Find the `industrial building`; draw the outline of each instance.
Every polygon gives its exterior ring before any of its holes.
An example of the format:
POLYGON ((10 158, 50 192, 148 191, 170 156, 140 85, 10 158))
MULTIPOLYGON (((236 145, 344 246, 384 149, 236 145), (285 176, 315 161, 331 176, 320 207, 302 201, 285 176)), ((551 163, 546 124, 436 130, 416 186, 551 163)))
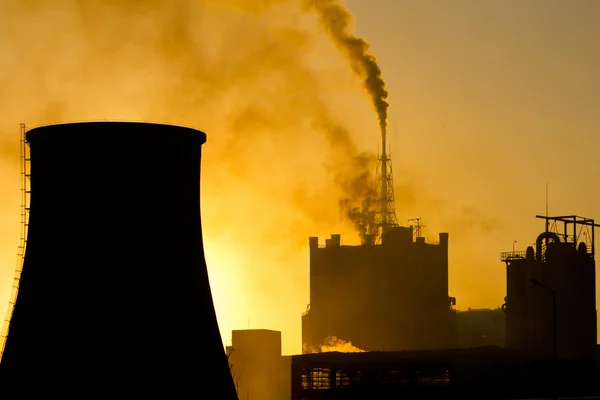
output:
POLYGON ((317 237, 309 237, 310 257, 310 302, 302 318, 302 331, 303 353, 315 352, 332 337, 348 342, 361 349, 368 351, 383 351, 451 348, 456 346, 456 334, 454 312, 455 299, 448 296, 448 233, 439 233, 439 243, 427 243, 421 233, 419 217, 408 221, 417 221, 417 226, 404 227, 398 224, 395 208, 392 161, 388 153, 386 132, 384 128, 381 132, 381 150, 376 171, 377 200, 373 210, 361 210, 375 218, 360 222, 359 234, 364 244, 360 246, 342 245, 340 234, 334 234, 321 246, 317 237))
MULTIPOLYGON (((538 236, 535 249, 502 253, 502 259, 507 265, 507 294, 504 306, 494 309, 453 310, 454 299, 447 296, 447 262, 448 234, 441 233, 439 243, 428 244, 418 234, 413 241, 413 227, 393 227, 383 234, 381 244, 366 243, 362 246, 342 246, 340 235, 332 235, 321 247, 316 238, 310 238, 310 306, 302 320, 303 354, 289 358, 277 357, 278 351, 270 351, 269 363, 291 372, 283 398, 294 400, 329 399, 413 398, 432 399, 494 399, 592 396, 600 392, 600 372, 597 361, 600 354, 596 341, 594 220, 569 215, 569 217, 545 217, 547 230, 538 236), (320 352, 320 346, 332 335, 366 351, 356 353, 320 352)), ((262 369, 263 382, 270 381, 274 393, 283 380, 273 369, 269 373, 262 369)), ((240 346, 266 347, 259 339, 243 341, 238 339, 240 346)), ((272 335, 272 343, 280 343, 280 336, 272 335)))
POLYGON ((502 261, 506 263, 507 285, 506 308, 506 344, 508 348, 540 356, 550 356, 568 363, 579 372, 582 376, 593 370, 597 340, 594 228, 597 226, 592 219, 575 216, 561 216, 557 217, 537 216, 545 221, 546 229, 536 238, 535 249, 531 246, 525 251, 505 252, 501 254, 502 261))
POLYGON ((494 399, 527 398, 534 394, 549 394, 549 390, 542 388, 544 379, 547 375, 543 368, 532 368, 534 361, 526 358, 516 352, 496 347, 485 347, 469 349, 352 353, 341 353, 337 352, 292 356, 291 400, 358 399, 381 399, 402 398, 425 399, 494 399))
POLYGON ((227 347, 227 352, 233 379, 234 379, 239 399, 282 400, 290 399, 290 370, 291 358, 282 356, 281 342, 281 332, 263 329, 249 329, 247 330, 232 330, 232 345, 227 347))
POLYGON ((451 348, 456 346, 456 334, 454 320, 453 300, 448 295, 448 233, 439 233, 439 243, 428 243, 419 234, 413 239, 414 228, 397 226, 387 229, 381 237, 381 244, 373 244, 370 240, 361 246, 342 246, 340 235, 333 235, 321 247, 317 237, 310 237, 310 303, 302 319, 303 353, 313 352, 329 337, 336 337, 366 351, 383 351, 451 348))

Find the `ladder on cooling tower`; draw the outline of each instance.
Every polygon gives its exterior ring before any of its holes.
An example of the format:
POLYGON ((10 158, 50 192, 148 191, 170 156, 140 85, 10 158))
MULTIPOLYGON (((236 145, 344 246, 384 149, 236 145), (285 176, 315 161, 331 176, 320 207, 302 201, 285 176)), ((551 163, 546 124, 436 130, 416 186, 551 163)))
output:
POLYGON ((20 124, 20 154, 21 176, 21 236, 18 248, 17 263, 6 316, 2 326, 2 330, 0 333, 0 363, 3 354, 9 330, 10 321, 12 317, 18 293, 21 273, 23 267, 27 238, 29 221, 30 199, 30 158, 29 145, 26 140, 26 129, 25 124, 20 124))

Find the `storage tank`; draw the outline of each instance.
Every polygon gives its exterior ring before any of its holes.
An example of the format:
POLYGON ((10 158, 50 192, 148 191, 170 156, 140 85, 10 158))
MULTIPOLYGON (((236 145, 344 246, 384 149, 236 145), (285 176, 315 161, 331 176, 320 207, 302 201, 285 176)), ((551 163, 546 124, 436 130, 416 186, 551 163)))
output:
POLYGON ((83 398, 90 394, 108 393, 146 398, 165 392, 172 398, 178 398, 177 393, 203 398, 202 394, 210 392, 212 398, 237 399, 217 323, 203 251, 199 198, 201 146, 207 139, 204 133, 188 128, 155 124, 118 122, 91 122, 55 125, 32 129, 26 134, 31 156, 31 204, 27 244, 19 291, 0 369, 2 395, 19 392, 19 399, 43 393, 44 397, 83 398))

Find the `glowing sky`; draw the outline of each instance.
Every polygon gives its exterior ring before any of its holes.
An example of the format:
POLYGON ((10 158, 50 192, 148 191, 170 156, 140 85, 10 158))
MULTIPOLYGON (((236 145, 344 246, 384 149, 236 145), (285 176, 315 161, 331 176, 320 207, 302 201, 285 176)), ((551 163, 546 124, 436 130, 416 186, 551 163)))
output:
MULTIPOLYGON (((18 126, 22 121, 30 126, 67 121, 118 119, 156 121, 194 126, 208 133, 202 161, 202 213, 206 252, 222 336, 227 340, 232 329, 259 328, 282 330, 284 354, 300 352, 300 317, 308 302, 308 236, 342 233, 342 243, 355 244, 359 241, 350 225, 340 219, 338 204, 341 195, 331 169, 344 161, 328 132, 315 128, 315 119, 324 119, 344 129, 357 151, 377 151, 378 121, 365 92, 312 14, 303 14, 296 0, 256 2, 261 8, 240 7, 239 1, 144 1, 142 6, 133 1, 96 2, 80 0, 39 1, 0 0, 0 179, 0 309, 3 313, 11 287, 19 235, 20 189, 18 157, 18 126), (268 3, 281 3, 270 10, 268 3)), ((532 244, 544 226, 534 215, 545 213, 545 183, 549 183, 549 214, 577 214, 600 220, 600 192, 595 184, 600 168, 594 156, 600 144, 600 50, 600 2, 593 0, 487 0, 348 0, 347 5, 355 16, 356 34, 366 38, 381 67, 390 94, 389 129, 394 169, 397 214, 401 224, 410 218, 423 217, 425 235, 434 239, 438 232, 450 232, 450 295, 457 297, 458 309, 501 306, 505 291, 504 267, 498 253, 532 244)))

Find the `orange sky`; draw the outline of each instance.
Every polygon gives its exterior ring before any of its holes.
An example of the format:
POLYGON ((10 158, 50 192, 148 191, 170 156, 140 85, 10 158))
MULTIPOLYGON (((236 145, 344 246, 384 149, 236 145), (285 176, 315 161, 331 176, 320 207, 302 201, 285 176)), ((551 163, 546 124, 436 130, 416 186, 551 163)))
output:
MULTIPOLYGON (((75 0, 44 3, 28 0, 0 0, 0 175, 3 185, 0 207, 0 305, 6 303, 12 281, 19 235, 18 124, 24 122, 30 126, 77 120, 142 120, 191 125, 208 133, 202 161, 202 212, 206 254, 223 339, 229 339, 231 329, 262 328, 282 330, 284 353, 300 352, 300 317, 308 302, 308 236, 342 233, 342 244, 359 242, 350 225, 340 219, 338 204, 341 195, 330 167, 344 165, 345 154, 329 142, 332 132, 315 128, 314 121, 326 118, 329 126, 345 132, 357 151, 377 151, 378 120, 359 82, 311 14, 304 14, 295 0, 256 1, 265 7, 253 10, 235 0, 145 1, 143 7, 132 1, 98 2, 75 0)), ((347 1, 356 19, 356 32, 367 39, 379 62, 390 93, 389 121, 399 221, 422 216, 427 237, 450 232, 450 295, 457 297, 457 308, 500 306, 505 292, 504 268, 498 253, 532 244, 544 225, 533 216, 544 213, 545 183, 549 182, 550 214, 577 214, 600 219, 599 192, 594 185, 600 166, 594 159, 599 143, 597 111, 600 107, 599 2, 571 0, 436 1, 428 0, 347 1)))

